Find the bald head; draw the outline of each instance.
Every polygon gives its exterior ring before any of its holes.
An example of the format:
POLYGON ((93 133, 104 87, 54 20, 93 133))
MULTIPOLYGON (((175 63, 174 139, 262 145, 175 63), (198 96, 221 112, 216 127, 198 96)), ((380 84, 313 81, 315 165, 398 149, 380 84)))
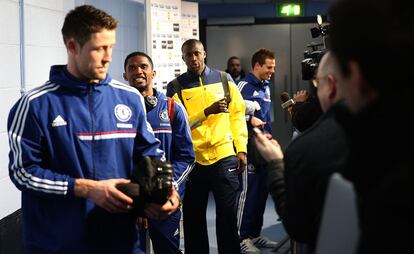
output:
POLYGON ((328 51, 329 52, 325 53, 320 62, 318 68, 318 76, 325 76, 329 74, 336 76, 339 74, 338 65, 335 58, 332 54, 332 53, 328 51))
POLYGON ((322 110, 325 112, 335 103, 341 99, 342 99, 342 89, 339 83, 340 77, 340 73, 338 68, 338 64, 335 57, 328 51, 322 58, 319 64, 316 77, 317 85, 317 94, 321 104, 322 110))

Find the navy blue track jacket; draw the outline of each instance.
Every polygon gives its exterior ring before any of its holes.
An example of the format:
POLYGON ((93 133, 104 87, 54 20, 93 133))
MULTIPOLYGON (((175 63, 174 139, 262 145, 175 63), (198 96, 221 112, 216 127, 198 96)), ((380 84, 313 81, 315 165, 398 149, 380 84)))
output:
MULTIPOLYGON (((271 99, 270 94, 269 81, 265 80, 266 81, 261 81, 256 78, 252 72, 249 72, 237 85, 239 90, 242 95, 244 100, 257 101, 262 109, 255 111, 254 116, 260 119, 265 123, 264 128, 268 133, 272 133, 271 130, 271 99)), ((248 125, 249 127, 250 121, 248 125)))
POLYGON ((151 124, 155 135, 161 142, 161 148, 166 154, 166 159, 172 163, 174 171, 174 180, 176 183, 182 200, 184 196, 184 188, 181 187, 186 177, 190 172, 193 166, 194 166, 195 158, 190 129, 188 123, 187 113, 181 104, 174 102, 174 118, 171 126, 169 117, 167 97, 162 92, 157 92, 157 98, 158 102, 156 107, 147 113, 148 122, 151 124))
POLYGON ((25 253, 130 253, 137 241, 137 234, 134 216, 125 214, 111 214, 97 206, 89 199, 78 198, 74 196, 74 182, 76 178, 84 178, 98 180, 129 177, 136 162, 144 156, 161 157, 163 153, 159 148, 159 141, 155 138, 151 127, 147 120, 143 99, 136 89, 113 80, 109 76, 98 84, 93 85, 77 80, 68 73, 65 66, 52 66, 50 73, 50 80, 42 86, 36 88, 22 96, 10 111, 8 122, 8 130, 10 147, 9 160, 9 174, 12 181, 22 192, 22 204, 25 246, 25 253))

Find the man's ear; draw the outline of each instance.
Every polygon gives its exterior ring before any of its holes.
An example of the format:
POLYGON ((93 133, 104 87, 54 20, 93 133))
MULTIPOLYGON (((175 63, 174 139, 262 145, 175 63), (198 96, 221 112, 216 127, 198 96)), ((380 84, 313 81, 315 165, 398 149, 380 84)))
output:
POLYGON ((368 85, 362 74, 360 64, 355 61, 350 61, 349 66, 349 79, 354 88, 361 92, 362 92, 369 88, 367 87, 368 85))
POLYGON ((72 38, 68 40, 67 39, 66 46, 66 47, 69 53, 73 55, 75 55, 77 52, 77 47, 80 45, 72 38))
POLYGON ((126 73, 123 73, 123 77, 125 81, 128 81, 126 73))
POLYGON ((327 79, 328 83, 327 83, 329 91, 329 95, 328 95, 330 99, 332 99, 336 97, 337 89, 337 82, 336 78, 332 74, 328 74, 327 77, 327 79))
POLYGON ((152 78, 155 78, 156 74, 156 71, 154 69, 152 72, 152 78))

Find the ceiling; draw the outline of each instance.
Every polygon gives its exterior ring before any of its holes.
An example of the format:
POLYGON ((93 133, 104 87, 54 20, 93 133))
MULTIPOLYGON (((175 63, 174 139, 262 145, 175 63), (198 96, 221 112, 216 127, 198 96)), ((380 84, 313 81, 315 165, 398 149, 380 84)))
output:
MULTIPOLYGON (((188 1, 193 2, 197 2, 200 4, 258 4, 267 3, 280 2, 277 0, 185 0, 188 1)), ((318 2, 326 2, 330 0, 299 0, 299 2, 305 2, 309 1, 318 2)), ((294 0, 290 2, 293 2, 297 0, 294 0)), ((283 0, 285 1, 287 0, 283 0)))
POLYGON ((189 0, 192 2, 197 2, 201 4, 252 4, 269 3, 274 2, 274 0, 189 0))

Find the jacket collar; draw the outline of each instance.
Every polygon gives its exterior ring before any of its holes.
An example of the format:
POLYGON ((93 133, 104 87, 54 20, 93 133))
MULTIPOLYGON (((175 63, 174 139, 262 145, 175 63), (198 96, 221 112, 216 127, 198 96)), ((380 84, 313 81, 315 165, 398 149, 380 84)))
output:
POLYGON ((265 81, 260 81, 250 70, 246 77, 246 80, 250 82, 253 85, 257 87, 262 88, 270 83, 268 82, 270 81, 264 80, 265 81))
POLYGON ((106 77, 106 78, 98 83, 94 85, 86 82, 78 80, 77 78, 70 74, 67 70, 67 66, 65 65, 55 65, 51 67, 49 78, 51 82, 58 84, 68 89, 72 89, 82 91, 88 91, 91 89, 91 85, 95 87, 96 88, 104 86, 109 84, 112 79, 108 73, 106 77))
MULTIPOLYGON (((187 70, 186 75, 189 80, 198 80, 199 75, 191 72, 187 70)), ((205 64, 205 69, 203 71, 201 75, 202 78, 209 75, 211 71, 211 69, 206 65, 205 64)))

